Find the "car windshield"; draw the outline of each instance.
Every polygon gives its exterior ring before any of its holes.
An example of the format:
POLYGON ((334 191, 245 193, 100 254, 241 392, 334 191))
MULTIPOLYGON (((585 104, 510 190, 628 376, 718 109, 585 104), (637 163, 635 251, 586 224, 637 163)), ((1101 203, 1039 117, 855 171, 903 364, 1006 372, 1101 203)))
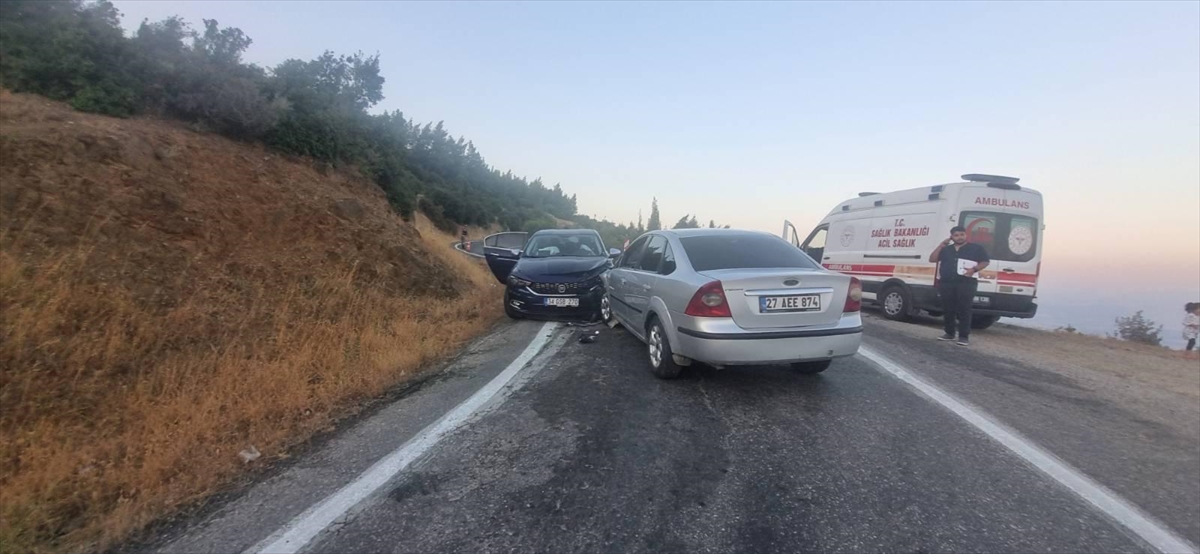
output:
POLYGON ((777 237, 765 235, 747 234, 724 234, 722 235, 685 237, 680 240, 694 270, 701 271, 724 269, 763 268, 788 268, 817 269, 818 265, 810 258, 794 246, 777 237))
POLYGON ((586 233, 576 234, 543 234, 532 237, 526 246, 524 253, 525 257, 536 258, 561 257, 593 257, 604 256, 603 248, 597 235, 586 233))

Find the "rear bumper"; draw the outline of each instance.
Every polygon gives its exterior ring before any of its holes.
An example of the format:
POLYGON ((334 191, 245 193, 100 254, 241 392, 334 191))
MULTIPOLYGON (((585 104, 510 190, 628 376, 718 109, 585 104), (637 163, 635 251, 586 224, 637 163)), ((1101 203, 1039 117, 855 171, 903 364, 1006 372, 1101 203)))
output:
POLYGON ((981 295, 984 296, 992 296, 992 300, 995 304, 991 306, 985 306, 978 304, 974 305, 972 309, 972 314, 986 315, 990 315, 1002 317, 1025 318, 1032 318, 1036 315, 1038 307, 1030 297, 1016 297, 1016 301, 995 297, 1009 296, 1011 295, 981 295))
POLYGON ((858 313, 844 315, 836 325, 818 328, 759 331, 754 332, 742 330, 735 325, 712 321, 706 322, 705 329, 698 329, 683 325, 677 326, 676 339, 672 346, 676 354, 703 362, 724 365, 761 365, 823 360, 854 355, 858 351, 862 338, 862 321, 858 313))
MULTIPOLYGON (((1036 315, 1038 307, 1032 296, 1004 293, 977 292, 976 296, 988 298, 987 304, 975 303, 972 309, 972 314, 1019 318, 1031 318, 1036 315)), ((938 312, 942 311, 941 301, 937 291, 934 287, 926 286, 910 286, 915 305, 919 308, 938 312)))
POLYGON ((600 301, 604 292, 604 287, 600 285, 589 291, 576 295, 561 295, 560 297, 580 298, 579 308, 570 308, 546 306, 544 302, 547 297, 534 294, 524 288, 507 287, 504 298, 505 305, 523 316, 531 318, 576 321, 585 321, 598 320, 600 316, 600 301))

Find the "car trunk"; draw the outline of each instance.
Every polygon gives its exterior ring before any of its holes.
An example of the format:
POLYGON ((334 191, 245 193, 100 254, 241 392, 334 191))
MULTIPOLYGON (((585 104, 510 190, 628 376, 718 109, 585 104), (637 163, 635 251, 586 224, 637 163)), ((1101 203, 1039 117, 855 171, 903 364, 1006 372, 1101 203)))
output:
POLYGON ((850 280, 848 276, 824 271, 794 269, 727 269, 703 271, 701 275, 721 281, 735 323, 742 328, 753 329, 832 325, 841 318, 850 280), (816 297, 819 301, 819 308, 812 305, 813 299, 789 299, 798 296, 816 297), (768 310, 773 309, 780 311, 764 311, 764 305, 768 310))

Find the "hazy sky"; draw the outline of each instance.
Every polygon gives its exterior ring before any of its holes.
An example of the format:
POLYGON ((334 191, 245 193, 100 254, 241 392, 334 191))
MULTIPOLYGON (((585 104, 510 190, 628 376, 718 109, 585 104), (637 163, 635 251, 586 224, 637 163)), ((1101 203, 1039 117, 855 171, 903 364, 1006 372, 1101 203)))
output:
POLYGON ((1163 287, 1200 300, 1200 2, 863 3, 555 3, 117 2, 127 28, 177 13, 197 25, 202 17, 241 28, 255 40, 246 60, 270 67, 287 58, 311 59, 323 51, 380 53, 386 84, 381 109, 399 109, 420 121, 444 120, 451 133, 472 139, 490 164, 577 192, 582 213, 620 221, 634 221, 656 195, 668 224, 686 213, 739 227, 778 231, 784 217, 806 231, 839 201, 863 190, 884 191, 949 182, 968 172, 1013 175, 1045 195, 1047 224, 1044 271, 1047 279, 1116 297, 1163 287))

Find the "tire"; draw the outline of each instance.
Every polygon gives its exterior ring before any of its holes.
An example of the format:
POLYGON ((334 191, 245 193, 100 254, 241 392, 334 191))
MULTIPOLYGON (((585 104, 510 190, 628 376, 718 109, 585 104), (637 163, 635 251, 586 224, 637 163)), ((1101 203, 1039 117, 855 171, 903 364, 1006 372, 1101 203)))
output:
POLYGON ((602 297, 600 303, 600 316, 603 323, 609 323, 613 318, 609 296, 606 292, 602 297))
POLYGON ((652 318, 648 327, 646 336, 647 349, 651 372, 660 379, 674 379, 680 375, 683 368, 674 362, 673 355, 667 336, 661 324, 657 318, 652 318))
POLYGON ((971 328, 979 330, 987 329, 997 322, 999 318, 998 316, 972 316, 971 328))
POLYGON ((824 361, 791 363, 793 369, 798 373, 803 374, 817 374, 822 372, 829 368, 833 360, 822 360, 824 361))
POLYGON ((911 295, 907 287, 899 285, 890 285, 881 290, 879 304, 886 319, 896 321, 908 321, 911 317, 911 310, 912 302, 911 295))

